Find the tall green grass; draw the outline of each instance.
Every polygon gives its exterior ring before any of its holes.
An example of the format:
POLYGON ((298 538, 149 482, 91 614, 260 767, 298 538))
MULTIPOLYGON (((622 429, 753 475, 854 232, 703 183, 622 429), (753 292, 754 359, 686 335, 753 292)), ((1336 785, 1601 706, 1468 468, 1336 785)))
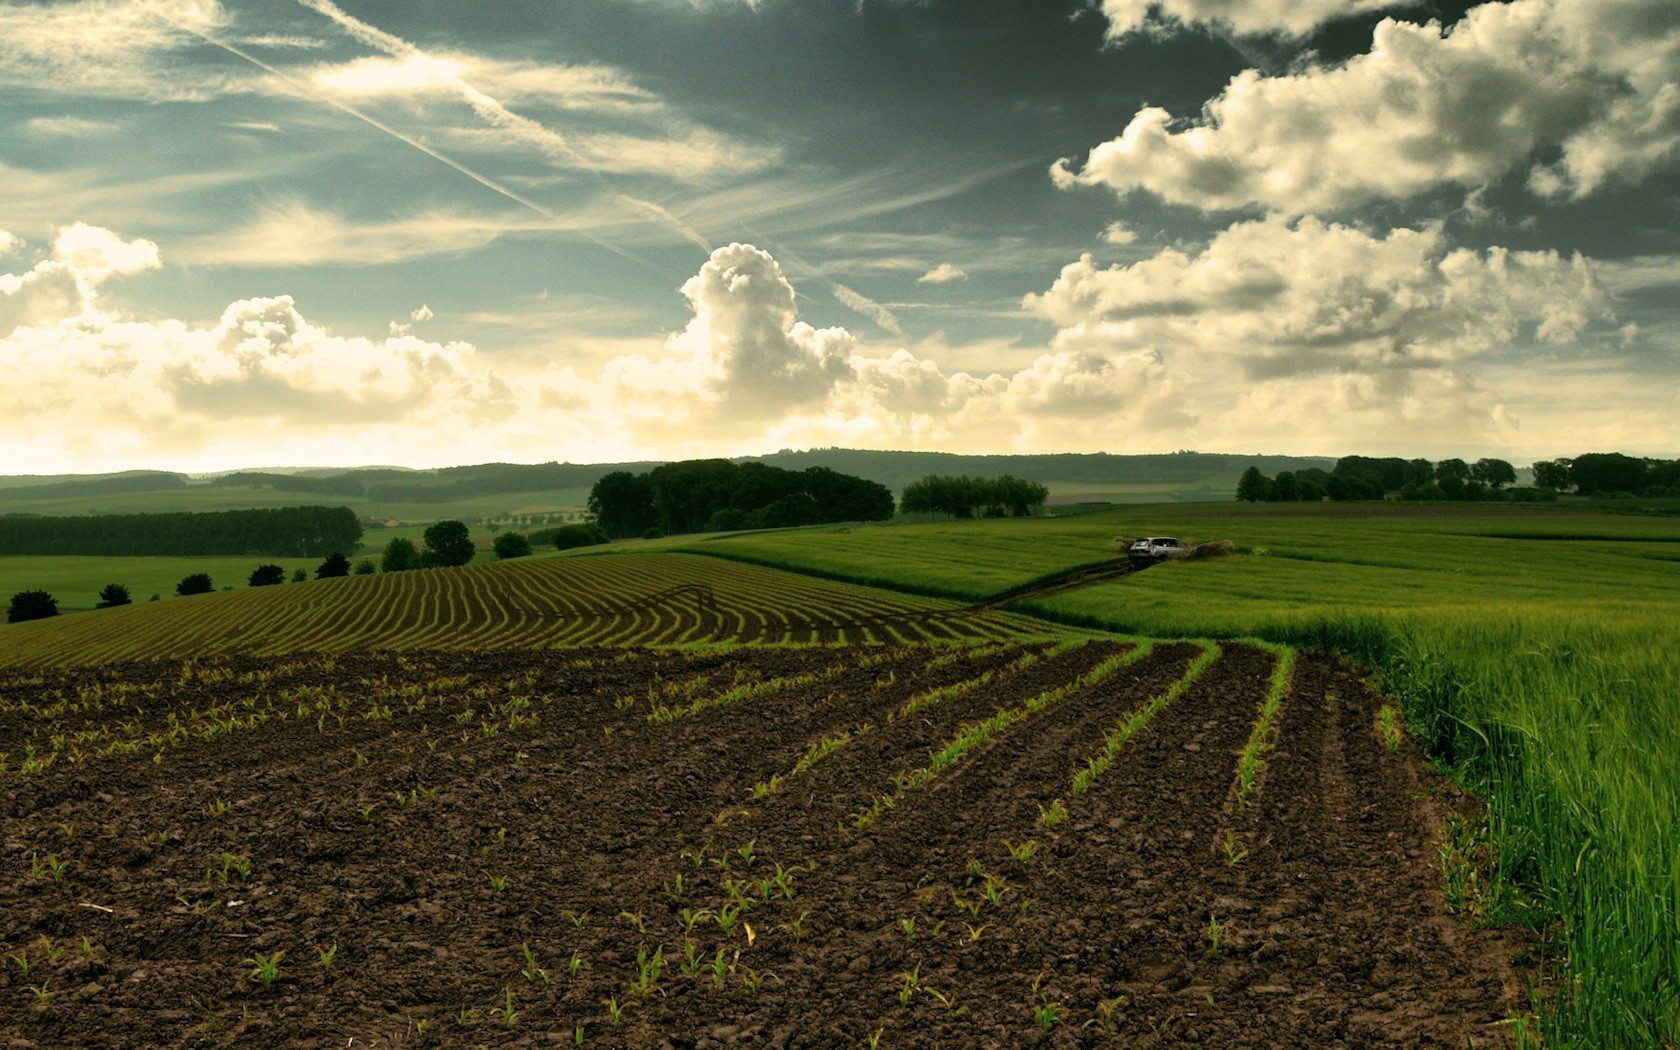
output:
POLYGON ((1513 902, 1502 914, 1531 922, 1549 937, 1548 964, 1556 969, 1539 1008, 1548 1045, 1597 1048, 1680 1046, 1680 522, 1563 507, 1237 506, 1132 508, 1062 520, 816 530, 740 537, 703 545, 789 568, 863 577, 923 593, 975 600, 1101 555, 1114 535, 1179 534, 1196 541, 1231 538, 1243 554, 1172 565, 1011 608, 1060 622, 1156 637, 1258 638, 1345 653, 1374 667, 1384 688, 1400 700, 1414 734, 1466 785, 1487 800, 1498 896, 1513 902))

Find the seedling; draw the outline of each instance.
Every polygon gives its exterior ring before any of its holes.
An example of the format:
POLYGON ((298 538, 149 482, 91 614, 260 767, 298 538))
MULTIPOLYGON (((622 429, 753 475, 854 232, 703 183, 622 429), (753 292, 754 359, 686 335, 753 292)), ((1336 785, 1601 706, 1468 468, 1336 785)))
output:
POLYGON ((695 941, 689 938, 684 938, 683 951, 684 960, 680 967, 682 973, 689 976, 697 976, 705 968, 705 964, 698 953, 698 947, 695 941))
POLYGON ((666 894, 674 899, 681 899, 684 892, 683 876, 679 872, 674 879, 663 884, 663 889, 666 894))
POLYGON ((984 924, 977 926, 966 923, 964 925, 968 932, 967 936, 963 938, 963 943, 973 943, 979 940, 984 930, 988 928, 992 924, 984 924))
POLYGON ((1209 925, 1206 932, 1207 937, 1211 945, 1212 954, 1218 955, 1222 945, 1229 935, 1231 928, 1229 924, 1221 924, 1216 917, 1210 914, 1209 925))
POLYGON ((921 987, 919 975, 919 962, 911 971, 901 972, 898 976, 903 980, 898 996, 901 1007, 907 1007, 915 991, 921 987))
POLYGON ((917 923, 915 917, 910 917, 900 920, 899 924, 908 937, 914 937, 917 929, 917 923))
POLYGON ((882 1036, 884 1032, 884 1027, 872 1033, 866 1040, 866 1045, 869 1050, 878 1050, 882 1036))
POLYGON ((622 1021, 623 1005, 619 1003, 615 997, 602 1001, 606 1007, 611 1021, 614 1027, 622 1027, 622 1021))
POLYGON ((62 956, 65 949, 60 946, 54 946, 49 938, 43 934, 39 939, 50 964, 56 964, 59 958, 62 956))
POLYGON ((706 909, 696 909, 684 908, 678 914, 679 923, 685 933, 691 933, 694 926, 708 918, 712 917, 712 913, 706 909))
POLYGON ((639 912, 620 911, 619 918, 624 919, 640 933, 646 933, 643 915, 639 912))
POLYGON ((725 959, 725 949, 719 946, 711 964, 711 968, 714 986, 720 987, 723 985, 728 972, 732 967, 725 959))
POLYGON ((802 913, 785 927, 796 943, 801 942, 807 932, 804 925, 804 920, 811 914, 807 911, 802 913))
POLYGON ((339 947, 336 942, 329 947, 324 949, 317 949, 321 968, 324 973, 329 971, 335 959, 339 947))
POLYGON ((1002 841, 1012 859, 1024 863, 1030 861, 1036 851, 1036 842, 1029 839, 1017 845, 1010 843, 1007 839, 1002 841))
POLYGON ((469 1007, 463 1007, 456 1016, 455 1023, 459 1026, 463 1027, 471 1023, 474 1015, 474 1010, 469 1007))
POLYGON ((1231 829, 1227 829, 1224 834, 1222 845, 1227 865, 1234 866, 1248 856, 1248 850, 1243 846, 1239 837, 1231 829))
POLYGON ((49 989, 50 978, 44 980, 38 985, 33 985, 27 986, 29 991, 34 994, 37 1000, 40 1004, 45 1005, 52 997, 55 993, 49 989))
POLYGON ((236 877, 241 882, 248 880, 250 872, 250 859, 248 854, 234 854, 223 851, 222 856, 222 865, 219 874, 220 880, 225 883, 236 877))
POLYGON ((517 1016, 511 994, 511 989, 504 989, 504 1005, 496 1011, 506 1025, 513 1025, 517 1016))
POLYGON ((1377 718, 1377 728, 1389 752, 1398 752, 1403 739, 1399 711, 1393 704, 1384 704, 1379 710, 1377 718))
POLYGON ((562 913, 573 926, 581 929, 588 917, 589 912, 577 913, 570 910, 565 910, 562 913))
POLYGON ((1046 828, 1052 828, 1065 821, 1068 815, 1065 805, 1060 798, 1052 801, 1048 807, 1040 806, 1039 811, 1040 819, 1046 828))
POLYGON ((535 955, 526 943, 522 943, 521 948, 526 964, 525 968, 521 971, 526 980, 534 982, 539 979, 545 982, 549 979, 546 970, 538 966, 535 955))
POLYGON ((629 984, 629 990, 638 998, 645 998, 652 990, 662 973, 664 964, 663 947, 658 947, 650 959, 644 946, 638 950, 637 957, 638 977, 629 984))
POLYGON ((231 808, 231 804, 224 800, 219 799, 203 807, 204 814, 211 817, 219 817, 225 815, 231 808))
POLYGON ((38 854, 31 852, 32 875, 37 878, 47 877, 54 881, 60 881, 72 861, 68 859, 61 860, 55 855, 49 855, 43 859, 38 858, 38 854))
POLYGON ((756 844, 756 840, 752 840, 744 846, 739 848, 735 852, 749 869, 754 864, 756 857, 754 850, 756 844))
POLYGON ((250 972, 250 978, 265 990, 270 989, 280 978, 280 962, 285 953, 283 949, 267 955, 257 953, 243 961, 248 964, 252 964, 253 968, 250 972))
POLYGON ((757 993, 762 986, 765 976, 745 966, 741 967, 743 984, 750 992, 757 993))
POLYGON ((585 957, 575 951, 568 964, 568 975, 574 977, 584 968, 588 968, 588 964, 585 957))
POLYGON ((23 977, 27 978, 32 968, 32 964, 27 954, 27 950, 20 950, 8 956, 8 958, 12 959, 18 967, 23 977))
POLYGON ((1064 1009, 1062 1004, 1054 1002, 1044 1002, 1034 1008, 1034 1021, 1041 1029, 1048 1030, 1059 1021, 1064 1009))

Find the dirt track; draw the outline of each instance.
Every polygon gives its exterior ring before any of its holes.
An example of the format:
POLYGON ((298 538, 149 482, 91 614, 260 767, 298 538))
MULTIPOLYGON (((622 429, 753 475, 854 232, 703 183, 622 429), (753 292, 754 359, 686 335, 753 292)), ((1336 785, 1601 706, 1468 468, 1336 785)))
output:
POLYGON ((9 716, 0 728, 0 850, 12 876, 0 884, 0 1034, 14 1046, 569 1046, 581 1024, 586 1046, 715 1046, 880 1046, 1493 1045, 1514 1002, 1506 935, 1468 929, 1442 912, 1431 838, 1453 796, 1406 755, 1386 752, 1373 727, 1377 702, 1355 678, 1318 659, 1303 658, 1256 804, 1231 809, 1232 770, 1272 668, 1270 655, 1237 645, 1135 738, 1089 794, 1073 797, 1067 782, 1119 718, 1181 677, 1195 649, 1166 644, 1108 678, 1025 717, 928 786, 908 790, 864 832, 848 819, 966 725, 1067 682, 1127 648, 1102 641, 1062 654, 997 645, 939 663, 930 649, 753 650, 697 655, 615 650, 383 655, 116 668, 0 681, 0 698, 50 711, 58 731, 136 740, 220 704, 224 728, 24 775, 16 771, 34 722, 9 716), (898 718, 908 700, 991 671, 990 681, 898 718), (669 721, 649 721, 653 709, 719 699, 734 687, 758 692, 669 721), (850 739, 800 775, 789 775, 816 741, 845 730, 850 739), (251 980, 254 958, 284 951, 272 989, 251 980), (1047 829, 1039 808, 1064 798, 1068 819, 1047 829), (1229 829, 1249 854, 1233 866, 1221 845, 1229 829), (750 903, 725 929, 731 889, 750 903), (644 990, 636 982, 657 957, 661 972, 644 990), (756 798, 752 787, 781 774, 779 788, 756 798), (1216 952, 1209 920, 1226 928, 1216 952), (1008 852, 1031 839, 1030 860, 1008 852))

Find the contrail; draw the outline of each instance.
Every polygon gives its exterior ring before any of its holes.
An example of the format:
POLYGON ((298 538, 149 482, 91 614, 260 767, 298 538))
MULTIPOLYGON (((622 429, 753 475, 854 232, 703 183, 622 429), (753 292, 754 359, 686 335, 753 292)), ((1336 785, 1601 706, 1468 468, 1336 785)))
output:
POLYGON ((149 4, 143 4, 147 9, 177 28, 242 59, 299 88, 303 94, 355 118, 437 160, 485 187, 519 204, 553 222, 557 227, 576 232, 597 245, 626 259, 656 272, 663 272, 661 268, 638 256, 605 241, 534 201, 349 104, 322 94, 306 81, 272 65, 233 44, 229 44, 175 18, 167 12, 149 4))
MULTIPOLYGON (((594 175, 598 182, 622 202, 648 214, 709 254, 714 248, 703 235, 659 205, 626 194, 616 188, 561 134, 536 121, 510 110, 500 101, 482 91, 451 70, 448 79, 467 102, 487 123, 511 133, 519 140, 553 156, 560 156, 594 175)), ((330 0, 296 0, 299 4, 335 22, 361 42, 395 57, 433 61, 430 56, 413 44, 350 15, 330 0)))
MULTIPOLYGON (((449 80, 483 120, 552 155, 560 156, 591 172, 599 183, 623 203, 643 211, 710 254, 714 247, 693 227, 660 205, 623 193, 570 144, 563 135, 510 109, 451 70, 449 80)), ((295 0, 298 4, 335 22, 362 43, 397 58, 435 61, 412 43, 350 15, 331 0, 295 0)), ((777 255, 786 255, 795 265, 830 286, 836 300, 893 335, 904 335, 896 317, 884 307, 798 259, 784 249, 777 249, 777 255)))

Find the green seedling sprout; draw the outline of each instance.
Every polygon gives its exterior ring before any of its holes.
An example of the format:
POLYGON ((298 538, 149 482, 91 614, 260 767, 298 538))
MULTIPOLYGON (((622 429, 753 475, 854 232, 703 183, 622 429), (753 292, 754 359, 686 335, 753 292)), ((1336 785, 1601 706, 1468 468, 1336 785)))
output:
POLYGON ((921 987, 919 975, 919 962, 910 970, 896 975, 902 979, 902 983, 898 996, 901 1007, 907 1008, 913 993, 921 987))
POLYGON ((317 949, 320 965, 323 972, 329 971, 336 957, 339 947, 335 941, 330 947, 323 949, 317 949))
POLYGON ((603 1001, 603 1005, 606 1006, 611 1022, 614 1027, 621 1027, 623 1023, 622 1019, 623 1005, 614 997, 603 1001))
POLYGON ((618 917, 625 920, 640 933, 646 934, 643 914, 639 912, 621 911, 618 917))
POLYGON ((568 976, 576 977, 581 970, 589 966, 585 957, 576 951, 568 962, 568 976))
POLYGON ((506 1025, 513 1025, 517 1017, 510 989, 504 989, 504 1005, 496 1011, 506 1025))
POLYGON ((280 963, 285 954, 284 950, 277 950, 269 955, 257 953, 243 961, 253 967, 250 973, 250 979, 267 991, 281 978, 280 963))
POLYGON ((1047 1030, 1059 1021, 1064 1009, 1062 1004, 1054 1002, 1044 1002, 1034 1008, 1034 1021, 1042 1029, 1047 1030))
POLYGON ((732 967, 725 959, 725 949, 719 946, 711 964, 714 985, 719 987, 723 985, 728 972, 732 967))
POLYGON ((1060 798, 1052 801, 1048 807, 1040 806, 1039 811, 1040 819, 1046 828, 1053 828, 1064 821, 1068 815, 1065 805, 1060 798))
POLYGON ((521 949, 526 965, 521 972, 527 981, 533 982, 539 979, 545 982, 549 979, 546 970, 538 966, 535 955, 527 943, 522 943, 521 949))
POLYGON ((1007 840, 1001 840, 1012 859, 1024 863, 1030 861, 1036 851, 1036 842, 1029 839, 1017 845, 1011 843, 1007 840))
POLYGON ((900 920, 899 924, 901 928, 907 936, 913 938, 917 930, 917 920, 913 917, 908 917, 900 920))
POLYGON ((1206 933, 1211 946, 1212 954, 1218 955, 1222 945, 1229 935, 1231 928, 1229 924, 1221 924, 1216 917, 1210 914, 1209 924, 1206 933))
POLYGON ((1224 834, 1222 845, 1227 866, 1234 866, 1248 856, 1248 851, 1243 845, 1239 836, 1231 829, 1227 829, 1224 834))

